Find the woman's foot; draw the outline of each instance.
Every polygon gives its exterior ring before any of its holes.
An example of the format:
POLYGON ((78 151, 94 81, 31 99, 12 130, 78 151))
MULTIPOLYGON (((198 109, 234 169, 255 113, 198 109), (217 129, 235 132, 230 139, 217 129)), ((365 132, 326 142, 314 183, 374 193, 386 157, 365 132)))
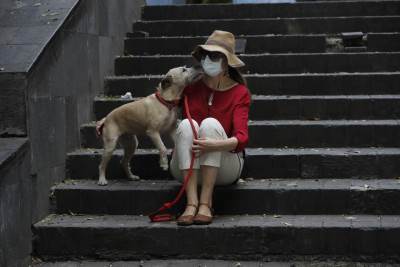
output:
POLYGON ((183 213, 179 216, 177 220, 177 224, 181 226, 187 226, 193 224, 193 219, 197 211, 197 205, 193 204, 187 204, 184 213, 183 213))
POLYGON ((213 216, 213 210, 208 203, 200 203, 199 208, 199 210, 197 214, 193 219, 193 223, 195 224, 202 225, 210 224, 212 222, 213 216))

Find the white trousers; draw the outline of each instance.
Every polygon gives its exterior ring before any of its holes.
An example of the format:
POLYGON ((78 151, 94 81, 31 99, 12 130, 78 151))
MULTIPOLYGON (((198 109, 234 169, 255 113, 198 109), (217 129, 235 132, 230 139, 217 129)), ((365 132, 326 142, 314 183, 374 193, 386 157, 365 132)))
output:
MULTIPOLYGON (((200 157, 195 158, 193 169, 198 172, 198 186, 202 183, 200 168, 202 165, 217 167, 218 169, 215 185, 227 185, 236 183, 239 178, 243 168, 244 161, 242 152, 234 153, 227 151, 217 151, 200 154, 200 157)), ((183 183, 183 178, 182 170, 186 170, 189 169, 191 158, 191 150, 193 143, 193 133, 188 119, 184 119, 178 126, 176 134, 176 140, 175 147, 170 164, 170 172, 179 182, 183 183)), ((208 118, 203 120, 200 126, 193 120, 194 125, 199 137, 220 140, 227 139, 227 136, 222 126, 219 121, 213 118, 208 118)))

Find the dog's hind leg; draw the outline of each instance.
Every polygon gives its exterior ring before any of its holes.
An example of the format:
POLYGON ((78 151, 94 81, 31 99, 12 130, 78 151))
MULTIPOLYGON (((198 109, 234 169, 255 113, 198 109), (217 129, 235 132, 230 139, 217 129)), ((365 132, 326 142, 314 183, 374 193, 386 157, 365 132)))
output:
POLYGON ((104 151, 103 152, 101 162, 99 166, 99 177, 98 184, 101 185, 107 185, 106 174, 106 169, 110 159, 111 159, 113 151, 115 150, 118 139, 118 135, 117 134, 111 135, 106 130, 103 134, 104 151))
POLYGON ((124 151, 124 156, 121 162, 124 170, 128 178, 132 180, 139 180, 140 178, 141 177, 132 174, 130 167, 130 162, 134 153, 136 150, 138 146, 138 140, 136 136, 137 135, 124 135, 120 137, 120 142, 123 147, 124 151))

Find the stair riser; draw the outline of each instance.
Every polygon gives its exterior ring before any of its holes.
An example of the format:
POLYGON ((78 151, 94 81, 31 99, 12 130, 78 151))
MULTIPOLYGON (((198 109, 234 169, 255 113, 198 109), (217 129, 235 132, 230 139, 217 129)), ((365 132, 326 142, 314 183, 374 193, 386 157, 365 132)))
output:
POLYGON ((376 33, 378 34, 368 34, 368 41, 367 50, 372 52, 373 51, 400 51, 400 35, 399 33, 391 34, 382 34, 376 33))
MULTIPOLYGON (((340 154, 336 155, 317 154, 317 149, 315 155, 283 154, 246 154, 245 166, 242 173, 242 177, 267 178, 347 178, 357 177, 382 179, 383 178, 395 178, 400 176, 400 155, 396 154, 388 154, 378 155, 372 154, 362 155, 355 153, 347 155, 340 154)), ((70 154, 67 158, 67 177, 74 179, 98 179, 98 167, 100 160, 100 154, 70 154)), ((172 179, 170 174, 161 170, 158 166, 159 157, 155 154, 145 154, 143 155, 135 155, 132 162, 133 169, 133 173, 138 175, 144 179, 172 179)), ((121 154, 116 153, 112 158, 108 166, 107 175, 108 179, 124 179, 125 175, 119 162, 122 158, 121 154)))
MULTIPOLYGON (((379 94, 398 94, 400 81, 400 73, 398 74, 364 74, 356 75, 342 74, 320 75, 294 75, 272 76, 251 76, 247 77, 248 87, 253 94, 268 95, 287 95, 291 94, 296 95, 336 95, 379 94)), ((116 79, 112 78, 105 79, 105 93, 108 95, 122 95, 129 91, 135 96, 139 97, 148 95, 155 92, 155 88, 162 78, 120 78, 116 79)))
MULTIPOLYGON (((343 54, 299 54, 293 55, 289 54, 279 55, 244 55, 240 57, 246 64, 243 71, 253 73, 269 74, 288 73, 321 73, 344 72, 366 72, 389 71, 398 71, 400 68, 400 53, 381 53, 375 54, 355 53, 343 54)), ((164 74, 171 68, 177 66, 190 65, 194 65, 194 59, 189 56, 167 56, 159 57, 155 56, 149 57, 139 57, 120 57, 115 59, 115 71, 116 75, 133 75, 156 74, 164 74)))
MULTIPOLYGON (((400 99, 378 99, 354 99, 350 98, 346 99, 289 99, 279 99, 263 100, 253 99, 250 110, 249 117, 250 120, 303 120, 356 119, 396 119, 400 117, 400 99)), ((114 109, 128 102, 129 101, 111 100, 98 100, 94 102, 94 110, 96 119, 98 120, 104 117, 114 109)))
POLYGON ((262 125, 264 126, 252 127, 249 128, 249 147, 289 147, 293 148, 306 147, 398 147, 400 144, 400 129, 399 125, 392 126, 390 125, 377 126, 371 125, 362 126, 328 125, 317 126, 303 125, 288 125, 284 126, 280 125, 262 125))
MULTIPOLYGON (((248 147, 290 147, 292 148, 305 147, 396 147, 400 146, 400 125, 336 125, 332 124, 324 125, 249 125, 249 142, 248 147)), ((101 139, 96 138, 94 127, 86 127, 81 129, 81 136, 83 141, 82 146, 89 148, 103 148, 101 139)), ((150 139, 139 136, 139 148, 156 148, 150 139)), ((168 148, 172 148, 172 143, 167 137, 163 137, 168 148)))
MULTIPOLYGON (((322 53, 327 51, 326 39, 326 35, 308 35, 288 36, 282 35, 280 36, 242 36, 237 39, 246 39, 246 45, 242 53, 246 53, 250 54, 255 53, 322 53)), ((130 38, 125 40, 125 55, 158 55, 156 54, 171 55, 176 54, 181 55, 190 54, 196 45, 205 43, 206 37, 196 37, 186 38, 172 37, 168 38, 162 37, 160 38, 130 38)), ((394 33, 368 33, 368 37, 366 45, 367 52, 393 52, 400 51, 400 34, 394 33)), ((341 47, 336 47, 334 51, 346 51, 341 47)))
POLYGON ((94 227, 89 229, 81 227, 61 227, 53 226, 49 228, 36 227, 35 232, 37 238, 36 243, 36 254, 43 259, 63 259, 78 258, 116 260, 162 258, 168 257, 173 258, 194 258, 248 260, 271 260, 271 258, 290 259, 296 255, 304 256, 313 255, 325 255, 318 258, 336 259, 340 258, 369 260, 373 259, 383 261, 393 258, 398 260, 398 249, 400 245, 398 238, 400 232, 399 228, 361 228, 353 229, 349 222, 341 227, 306 227, 287 227, 278 220, 275 227, 252 226, 232 228, 213 228, 205 229, 201 226, 177 229, 174 224, 166 228, 157 225, 137 228, 127 228, 115 225, 106 225, 106 227, 94 227))
POLYGON ((257 4, 247 5, 240 5, 224 6, 224 8, 220 8, 216 6, 199 5, 195 6, 164 6, 160 7, 154 6, 146 6, 143 8, 142 17, 145 20, 153 20, 172 19, 176 20, 189 19, 207 19, 216 18, 220 19, 229 18, 249 18, 302 17, 318 17, 341 16, 366 16, 389 15, 398 15, 400 12, 400 6, 398 2, 367 2, 359 1, 347 2, 328 2, 284 4, 264 5, 257 4))
POLYGON ((245 20, 228 20, 220 21, 216 20, 178 21, 143 21, 134 23, 133 27, 133 31, 142 31, 149 32, 150 36, 207 36, 217 29, 228 31, 238 35, 275 34, 297 34, 354 32, 358 31, 365 32, 397 32, 400 25, 400 17, 338 17, 336 18, 307 18, 289 19, 285 18, 273 19, 255 19, 251 20, 251 27, 249 21, 245 20))
MULTIPOLYGON (((257 189, 247 190, 231 188, 216 187, 213 204, 216 214, 270 214, 356 214, 400 214, 400 205, 398 201, 400 194, 400 190, 377 190, 359 191, 347 189, 326 190, 322 189, 301 188, 296 191, 296 187, 289 186, 285 189, 257 189)), ((180 187, 168 187, 168 190, 135 188, 116 190, 105 190, 100 185, 98 190, 59 189, 55 191, 57 202, 57 212, 61 214, 70 212, 84 214, 107 214, 120 215, 127 214, 134 215, 147 214, 159 208, 165 201, 174 199, 180 187)), ((178 213, 182 211, 184 207, 183 199, 171 211, 178 213)))
MULTIPOLYGON (((81 138, 81 147, 86 148, 103 148, 103 143, 101 138, 97 138, 94 127, 90 126, 83 126, 80 128, 81 138)), ((152 141, 147 136, 141 135, 143 136, 138 136, 139 145, 139 148, 148 149, 148 148, 152 149, 156 148, 155 147, 152 141)), ((162 139, 167 148, 173 148, 173 143, 168 136, 164 135, 162 135, 162 139)), ((122 148, 119 143, 116 148, 122 148)))
MULTIPOLYGON (((325 36, 278 36, 256 37, 247 37, 237 37, 240 39, 246 39, 245 53, 269 53, 312 52, 318 53, 325 52, 325 36)), ((181 54, 190 54, 190 53, 196 45, 205 43, 206 38, 202 37, 195 37, 191 38, 154 38, 150 39, 146 38, 125 39, 125 54, 140 55, 146 55, 164 54, 168 55, 181 54)))

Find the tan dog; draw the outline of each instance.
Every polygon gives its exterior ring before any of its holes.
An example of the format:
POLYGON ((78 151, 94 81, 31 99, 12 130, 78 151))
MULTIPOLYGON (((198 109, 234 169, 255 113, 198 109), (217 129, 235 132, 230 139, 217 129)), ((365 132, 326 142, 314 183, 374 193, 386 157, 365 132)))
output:
POLYGON ((134 180, 141 179, 137 176, 133 175, 130 169, 130 161, 138 145, 137 135, 148 135, 160 153, 160 167, 164 170, 168 170, 167 150, 160 136, 160 133, 168 133, 174 141, 177 116, 177 102, 180 98, 184 88, 189 84, 197 80, 201 77, 201 68, 193 68, 180 67, 169 70, 158 86, 157 92, 137 101, 125 104, 113 110, 104 118, 96 123, 96 131, 99 136, 102 135, 104 146, 104 150, 99 168, 99 185, 106 185, 107 181, 105 175, 107 166, 119 139, 124 151, 124 156, 121 163, 128 178, 134 180))

